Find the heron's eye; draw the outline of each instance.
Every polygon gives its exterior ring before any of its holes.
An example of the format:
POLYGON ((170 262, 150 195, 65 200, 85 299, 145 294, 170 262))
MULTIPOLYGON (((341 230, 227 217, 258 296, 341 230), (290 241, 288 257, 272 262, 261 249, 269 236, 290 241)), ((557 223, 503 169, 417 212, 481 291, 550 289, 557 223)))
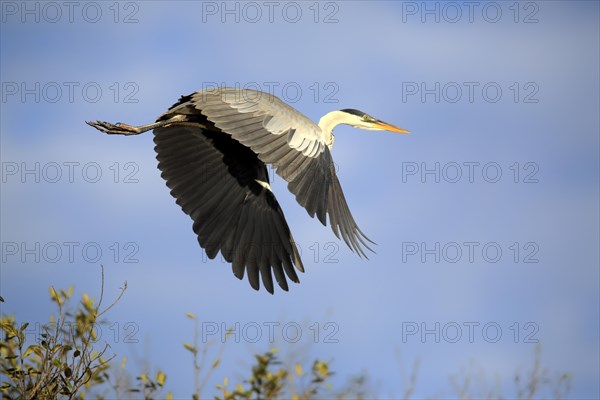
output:
POLYGON ((370 116, 366 114, 363 116, 363 120, 369 122, 375 121, 373 120, 375 119, 370 116))

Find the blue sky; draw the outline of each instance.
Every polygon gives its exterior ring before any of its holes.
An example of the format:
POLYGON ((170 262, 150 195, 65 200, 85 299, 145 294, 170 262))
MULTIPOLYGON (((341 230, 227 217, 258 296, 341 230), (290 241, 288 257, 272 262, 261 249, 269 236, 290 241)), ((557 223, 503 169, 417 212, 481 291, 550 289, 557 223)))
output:
POLYGON ((544 366, 573 374, 572 398, 599 397, 599 95, 599 34, 597 2, 478 3, 470 15, 469 3, 368 1, 338 2, 280 2, 271 10, 261 2, 248 4, 223 2, 121 2, 116 9, 111 2, 77 3, 72 11, 35 2, 3 2, 0 40, 2 189, 0 289, 3 313, 15 313, 20 320, 44 322, 52 311, 46 288, 76 285, 77 292, 98 293, 100 263, 105 267, 107 295, 115 295, 125 279, 130 289, 109 316, 120 336, 105 335, 115 352, 132 360, 149 355, 152 365, 163 369, 176 396, 189 396, 193 389, 190 360, 181 343, 192 339, 193 328, 185 313, 193 312, 212 327, 239 323, 241 339, 226 346, 223 365, 214 377, 235 377, 247 370, 252 353, 277 346, 285 352, 332 360, 337 380, 368 370, 382 396, 396 394, 402 371, 397 355, 409 366, 416 357, 422 362, 415 397, 451 394, 450 377, 475 360, 485 369, 490 386, 501 375, 505 394, 510 395, 513 372, 530 368, 536 340, 540 341, 544 366), (333 155, 348 202, 361 229, 378 244, 370 261, 360 260, 327 229, 308 216, 277 177, 272 184, 302 253, 307 272, 285 293, 256 292, 232 275, 230 265, 205 258, 191 229, 191 221, 174 202, 157 169, 151 134, 129 137, 105 136, 83 124, 87 119, 136 124, 150 123, 180 96, 216 83, 271 90, 315 121, 332 109, 357 108, 414 132, 408 136, 338 127, 333 155), (284 325, 304 327, 298 343, 285 343, 284 325), (256 325, 263 327, 257 344, 245 339, 256 325), (132 322, 138 343, 123 342, 132 322), (420 334, 422 328, 437 329, 441 338, 420 334), (277 323, 273 343, 268 339, 269 323, 277 323), (462 336, 454 342, 455 326, 461 327, 462 336), (469 326, 474 326, 474 340, 468 340, 469 326))

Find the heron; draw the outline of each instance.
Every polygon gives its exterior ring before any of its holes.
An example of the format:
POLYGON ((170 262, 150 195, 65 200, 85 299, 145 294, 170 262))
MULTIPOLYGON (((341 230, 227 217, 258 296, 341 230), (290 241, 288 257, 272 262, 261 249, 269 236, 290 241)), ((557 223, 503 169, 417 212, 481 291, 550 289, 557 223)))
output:
POLYGON ((333 128, 342 124, 366 130, 388 131, 406 134, 407 130, 385 122, 357 109, 345 109, 329 112, 316 123, 271 93, 248 89, 220 87, 201 90, 182 97, 153 123, 139 126, 99 121, 85 123, 107 134, 134 135, 153 130, 159 170, 176 202, 193 221, 193 229, 199 243, 211 260, 219 254, 231 264, 234 275, 242 281, 246 272, 251 288, 259 290, 261 281, 268 292, 274 294, 273 274, 281 290, 288 291, 286 276, 295 283, 300 283, 296 270, 304 273, 304 267, 295 241, 270 184, 267 165, 271 165, 277 174, 287 182, 287 187, 312 218, 316 217, 325 227, 329 216, 329 225, 338 239, 342 239, 350 249, 361 257, 368 258, 366 251, 374 252, 369 245, 375 244, 359 228, 350 211, 335 170, 331 152, 334 142, 333 128))

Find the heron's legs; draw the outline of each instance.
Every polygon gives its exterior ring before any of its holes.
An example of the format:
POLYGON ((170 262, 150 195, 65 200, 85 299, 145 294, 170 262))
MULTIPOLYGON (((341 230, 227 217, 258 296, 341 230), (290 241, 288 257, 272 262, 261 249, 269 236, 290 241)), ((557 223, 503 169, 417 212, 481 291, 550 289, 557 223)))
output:
POLYGON ((186 116, 182 115, 176 115, 166 120, 160 121, 146 125, 134 126, 122 123, 118 123, 114 124, 102 121, 86 121, 86 123, 102 132, 109 134, 136 135, 160 127, 171 124, 186 125, 190 125, 186 120, 186 116))
POLYGON ((86 121, 87 124, 97 129, 102 132, 109 134, 134 135, 140 134, 142 133, 173 122, 168 120, 139 126, 133 126, 126 124, 122 123, 118 123, 114 124, 102 121, 86 121))

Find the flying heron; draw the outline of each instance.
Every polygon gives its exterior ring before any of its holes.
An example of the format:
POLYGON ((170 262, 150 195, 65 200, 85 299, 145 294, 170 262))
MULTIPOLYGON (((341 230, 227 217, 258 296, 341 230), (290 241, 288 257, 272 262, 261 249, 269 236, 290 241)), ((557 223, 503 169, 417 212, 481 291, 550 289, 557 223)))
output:
POLYGON ((288 286, 285 276, 299 284, 299 279, 293 267, 304 273, 303 264, 283 213, 270 187, 266 164, 270 164, 287 183, 287 187, 312 218, 316 215, 323 225, 327 225, 326 214, 335 235, 343 240, 354 253, 366 257, 365 249, 372 250, 367 243, 374 243, 360 230, 351 214, 335 171, 330 151, 334 142, 333 130, 337 125, 344 124, 363 129, 408 133, 405 129, 384 122, 356 109, 345 109, 328 113, 316 124, 307 117, 275 96, 259 91, 235 88, 204 89, 182 98, 150 125, 133 126, 122 123, 113 124, 100 121, 86 123, 101 131, 110 134, 134 135, 153 130, 159 170, 177 203, 193 219, 193 230, 209 258, 214 259, 219 252, 231 264, 235 276, 242 280, 246 270, 250 285, 258 291, 261 275, 264 287, 272 294, 274 290, 271 270, 279 286, 287 292, 288 286))

